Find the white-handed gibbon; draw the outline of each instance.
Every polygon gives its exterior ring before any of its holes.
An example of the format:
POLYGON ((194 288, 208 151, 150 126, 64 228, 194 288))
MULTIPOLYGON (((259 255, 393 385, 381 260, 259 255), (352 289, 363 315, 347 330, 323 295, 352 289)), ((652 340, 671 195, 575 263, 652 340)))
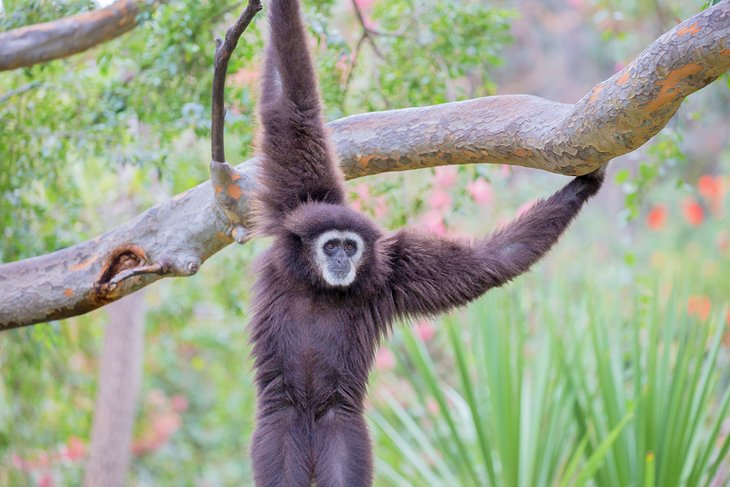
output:
POLYGON ((258 398, 257 420, 251 451, 256 486, 370 486, 373 479, 372 451, 363 411, 369 373, 380 341, 389 334, 393 320, 438 314, 463 305, 526 271, 551 248, 588 199, 598 191, 604 179, 602 170, 577 178, 496 233, 471 243, 446 239, 413 230, 385 231, 347 204, 344 181, 325 128, 316 77, 308 49, 298 0, 269 0, 268 13, 270 28, 259 108, 262 127, 258 147, 261 160, 258 232, 274 237, 271 247, 258 259, 251 332, 258 398))

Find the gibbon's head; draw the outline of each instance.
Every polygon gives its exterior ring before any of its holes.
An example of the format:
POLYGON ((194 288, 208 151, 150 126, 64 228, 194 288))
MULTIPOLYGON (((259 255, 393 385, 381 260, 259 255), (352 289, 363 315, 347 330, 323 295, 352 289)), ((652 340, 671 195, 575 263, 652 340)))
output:
POLYGON ((308 281, 316 287, 342 290, 367 287, 381 278, 383 258, 378 248, 378 241, 384 234, 370 219, 347 206, 314 202, 304 204, 289 214, 284 223, 284 227, 288 234, 287 266, 297 276, 308 281))
POLYGON ((331 229, 323 232, 314 240, 313 249, 319 273, 327 284, 334 287, 346 287, 354 282, 365 247, 364 239, 355 231, 331 229))

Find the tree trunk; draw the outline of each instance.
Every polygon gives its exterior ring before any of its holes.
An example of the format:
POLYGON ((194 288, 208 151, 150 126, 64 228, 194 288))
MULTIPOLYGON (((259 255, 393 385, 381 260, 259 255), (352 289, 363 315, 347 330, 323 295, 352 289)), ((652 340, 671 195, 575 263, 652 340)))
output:
POLYGON ((144 331, 144 292, 139 292, 126 297, 108 306, 109 322, 104 331, 104 337, 99 370, 97 395, 89 457, 84 482, 85 487, 120 487, 126 485, 127 474, 130 466, 132 438, 142 374, 144 331))

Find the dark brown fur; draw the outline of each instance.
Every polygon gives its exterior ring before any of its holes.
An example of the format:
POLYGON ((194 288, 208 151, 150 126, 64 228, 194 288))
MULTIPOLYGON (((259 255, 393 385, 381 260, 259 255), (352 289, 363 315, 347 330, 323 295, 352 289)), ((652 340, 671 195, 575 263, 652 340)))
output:
POLYGON ((272 246, 259 258, 251 329, 258 395, 258 417, 251 450, 256 486, 276 486, 368 486, 372 484, 372 451, 363 412, 368 377, 377 347, 395 319, 437 314, 465 304, 524 272, 551 248, 588 198, 596 193, 603 182, 603 171, 576 178, 548 199, 537 203, 522 216, 488 238, 471 243, 448 240, 412 230, 386 232, 346 204, 343 178, 331 148, 323 121, 317 86, 297 0, 271 0, 269 10, 271 30, 260 102, 262 174, 260 194, 260 231, 275 237, 272 246), (333 229, 356 231, 364 240, 366 248, 356 279, 347 289, 329 287, 319 275, 311 244, 321 232, 333 229))

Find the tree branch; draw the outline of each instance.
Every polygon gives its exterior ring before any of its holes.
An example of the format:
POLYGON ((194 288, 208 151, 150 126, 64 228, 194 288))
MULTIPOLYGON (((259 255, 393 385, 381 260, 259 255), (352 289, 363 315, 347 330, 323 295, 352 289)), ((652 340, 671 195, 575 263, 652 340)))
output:
POLYGON ((217 37, 214 64, 214 77, 212 91, 212 114, 211 133, 212 161, 221 163, 225 162, 224 135, 225 110, 224 101, 224 93, 227 70, 230 58, 237 45, 239 39, 250 24, 256 14, 263 8, 260 0, 249 0, 248 4, 232 26, 227 30, 224 41, 217 37))
MULTIPOLYGON (((122 35, 137 26, 139 13, 150 2, 146 0, 118 0, 110 6, 50 22, 32 25, 0 33, 0 71, 15 69, 66 57, 89 49, 99 44, 109 41, 122 35)), ((159 0, 151 3, 159 3, 159 0)))
POLYGON ((211 150, 212 156, 210 167, 211 178, 215 195, 215 200, 219 208, 226 216, 232 228, 230 233, 238 244, 244 244, 248 238, 246 209, 241 206, 240 194, 245 191, 247 182, 241 176, 225 159, 224 135, 225 113, 224 98, 225 82, 229 60, 237 45, 238 41, 257 13, 262 10, 261 0, 249 0, 247 5, 234 23, 227 31, 224 40, 217 38, 214 62, 214 77, 212 91, 211 150))
MULTIPOLYGON (((644 144, 668 122, 686 96, 702 88, 730 69, 730 1, 723 1, 672 29, 652 44, 621 72, 601 83, 574 105, 557 103, 531 96, 498 96, 434 106, 351 116, 329 124, 346 176, 351 179, 367 175, 450 164, 491 163, 519 165, 570 175, 585 174, 644 144)), ((146 211, 137 218, 94 239, 60 251, 14 263, 0 265, 0 330, 83 314, 133 292, 165 276, 192 276, 205 260, 232 242, 235 219, 245 218, 257 171, 255 160, 240 165, 231 176, 237 184, 214 189, 208 181, 146 211), (215 202, 215 192, 224 192, 236 205, 231 216, 215 202), (124 271, 163 262, 162 272, 133 275, 124 271)))

